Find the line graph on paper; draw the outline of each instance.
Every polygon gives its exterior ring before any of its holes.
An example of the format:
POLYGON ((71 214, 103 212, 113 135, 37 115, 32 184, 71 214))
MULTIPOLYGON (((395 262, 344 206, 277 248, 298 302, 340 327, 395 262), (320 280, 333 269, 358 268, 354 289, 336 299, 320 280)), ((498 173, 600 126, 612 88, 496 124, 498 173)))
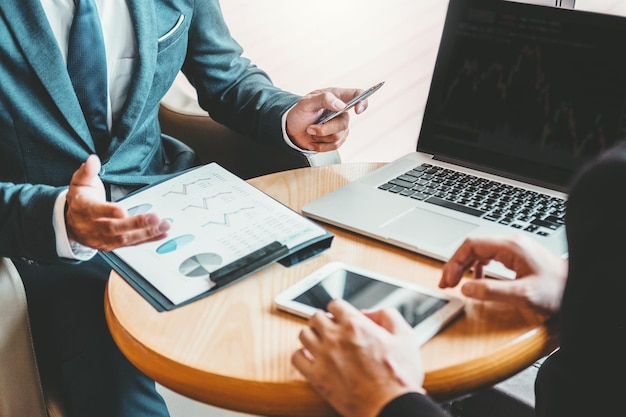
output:
POLYGON ((254 210, 253 206, 249 207, 243 207, 234 211, 222 213, 222 221, 217 221, 211 220, 203 224, 202 223, 202 227, 213 225, 224 226, 230 226, 233 218, 238 214, 240 214, 248 210, 254 210))
POLYGON ((129 212, 133 209, 135 214, 155 213, 160 219, 168 219, 171 226, 164 239, 115 250, 116 254, 143 276, 150 277, 150 282, 172 301, 187 299, 191 295, 204 291, 214 285, 210 279, 212 272, 276 241, 290 249, 311 239, 326 234, 324 229, 293 211, 216 164, 210 164, 186 172, 171 179, 142 190, 119 201, 129 212))
POLYGON ((195 208, 205 210, 209 210, 210 208, 210 204, 211 200, 214 200, 223 196, 232 194, 230 193, 232 192, 221 192, 216 194, 202 198, 202 202, 200 205, 196 204, 190 204, 187 206, 182 208, 183 211, 191 208, 195 208))
POLYGON ((236 227, 238 222, 246 223, 250 220, 244 216, 254 212, 258 204, 251 197, 250 190, 238 184, 233 184, 225 173, 208 171, 191 175, 182 182, 171 184, 163 190, 161 196, 163 200, 167 202, 167 207, 175 212, 169 214, 170 218, 176 213, 175 219, 179 222, 186 222, 191 221, 199 227, 204 227, 213 225, 217 226, 236 227))

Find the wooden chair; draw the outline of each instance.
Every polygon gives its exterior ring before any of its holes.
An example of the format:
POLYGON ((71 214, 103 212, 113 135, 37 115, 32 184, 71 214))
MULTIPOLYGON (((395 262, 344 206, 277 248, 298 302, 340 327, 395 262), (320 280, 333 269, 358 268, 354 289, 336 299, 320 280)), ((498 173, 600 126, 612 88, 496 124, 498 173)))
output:
POLYGON ((217 162, 223 167, 244 179, 250 178, 280 171, 306 167, 340 163, 341 159, 338 151, 325 152, 310 156, 306 156, 295 152, 257 143, 225 126, 216 122, 208 116, 182 110, 162 101, 160 107, 159 116, 162 132, 182 141, 196 151, 202 163, 217 162))

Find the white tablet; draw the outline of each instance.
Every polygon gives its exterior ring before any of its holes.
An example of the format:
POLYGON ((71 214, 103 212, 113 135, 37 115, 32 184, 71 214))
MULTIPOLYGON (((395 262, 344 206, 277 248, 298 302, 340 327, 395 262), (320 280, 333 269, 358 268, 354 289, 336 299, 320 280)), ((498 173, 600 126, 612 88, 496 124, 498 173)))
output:
POLYGON ((400 280, 380 273, 339 262, 331 262, 287 289, 275 298, 277 308, 308 319, 318 309, 326 310, 327 303, 333 299, 344 299, 359 309, 376 309, 390 307, 396 308, 419 335, 422 344, 426 342, 463 311, 464 304, 463 300, 439 290, 400 280))

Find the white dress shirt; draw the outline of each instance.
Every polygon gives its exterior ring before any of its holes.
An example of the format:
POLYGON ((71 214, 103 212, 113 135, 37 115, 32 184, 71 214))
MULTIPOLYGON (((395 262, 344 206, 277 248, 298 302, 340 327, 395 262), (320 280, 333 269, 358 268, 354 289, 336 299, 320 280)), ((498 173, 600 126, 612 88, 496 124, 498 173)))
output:
MULTIPOLYGON (((125 101, 134 65, 137 59, 137 45, 127 5, 125 0, 95 0, 101 21, 107 61, 107 71, 109 92, 109 108, 108 123, 110 128, 113 120, 118 118, 125 101)), ((73 0, 40 0, 59 46, 60 51, 65 61, 67 56, 69 33, 74 14, 75 5, 73 0)))
MULTIPOLYGON (((125 0, 95 0, 102 26, 107 62, 108 92, 108 125, 110 130, 113 121, 118 118, 125 101, 134 66, 137 59, 137 45, 128 8, 125 0)), ((66 61, 70 28, 73 20, 75 5, 74 0, 40 0, 60 49, 62 56, 66 61)), ((73 242, 68 239, 64 213, 66 192, 62 192, 56 200, 53 216, 53 225, 55 230, 57 254, 62 257, 81 260, 87 260, 94 256, 96 251, 73 242)))

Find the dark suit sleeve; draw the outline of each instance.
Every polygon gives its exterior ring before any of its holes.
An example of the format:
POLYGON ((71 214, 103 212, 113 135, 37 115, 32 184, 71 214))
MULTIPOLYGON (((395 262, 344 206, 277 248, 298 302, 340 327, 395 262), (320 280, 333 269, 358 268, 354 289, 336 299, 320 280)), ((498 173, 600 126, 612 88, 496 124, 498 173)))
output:
POLYGON ((194 3, 194 14, 189 31, 189 41, 186 58, 182 70, 197 91, 200 106, 207 111, 217 121, 251 138, 270 144, 286 147, 282 134, 281 117, 287 110, 299 100, 300 96, 281 90, 274 85, 267 74, 243 56, 243 49, 232 37, 225 22, 217 0, 199 0, 194 3))
POLYGON ((432 417, 449 417, 449 415, 439 406, 427 396, 417 393, 408 393, 396 398, 386 405, 377 417, 403 417, 407 416, 432 417))
POLYGON ((56 254, 55 237, 52 222, 52 214, 55 200, 62 189, 43 185, 19 184, 0 182, 0 255, 4 257, 17 258, 22 258, 26 260, 32 260, 42 263, 55 263, 61 260, 56 254))
POLYGON ((537 378, 536 389, 536 408, 538 417, 555 417, 579 415, 617 415, 624 409, 623 398, 626 387, 626 269, 626 144, 622 143, 605 153, 581 173, 571 189, 567 205, 566 223, 569 254, 569 275, 562 302, 560 318, 561 331, 560 350, 544 363, 537 378))

